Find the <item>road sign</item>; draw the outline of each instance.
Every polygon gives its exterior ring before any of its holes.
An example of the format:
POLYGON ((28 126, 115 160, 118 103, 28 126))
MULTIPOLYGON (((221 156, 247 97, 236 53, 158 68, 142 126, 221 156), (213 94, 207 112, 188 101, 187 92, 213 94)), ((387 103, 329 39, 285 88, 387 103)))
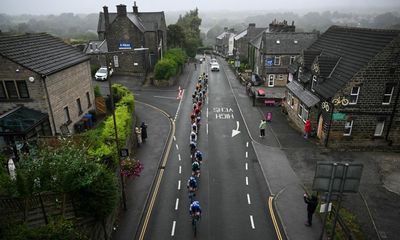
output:
POLYGON ((118 57, 119 56, 115 55, 113 56, 114 66, 115 67, 119 67, 119 64, 118 57))
POLYGON ((345 113, 335 112, 334 112, 332 116, 332 120, 337 121, 346 120, 346 115, 345 113))

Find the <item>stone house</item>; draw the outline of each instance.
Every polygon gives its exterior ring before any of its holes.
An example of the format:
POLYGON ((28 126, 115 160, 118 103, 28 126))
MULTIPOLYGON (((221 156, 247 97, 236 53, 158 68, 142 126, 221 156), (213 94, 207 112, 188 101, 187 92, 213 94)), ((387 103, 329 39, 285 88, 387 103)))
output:
POLYGON ((164 12, 139 12, 135 1, 131 12, 127 12, 126 5, 121 4, 117 6, 117 13, 109 12, 107 6, 103 6, 103 12, 99 12, 98 33, 100 41, 106 40, 107 48, 111 55, 115 55, 119 57, 118 64, 115 69, 116 73, 127 74, 137 74, 145 73, 153 68, 157 61, 162 58, 162 53, 166 50, 167 42, 167 29, 165 19, 164 12))
POLYGON ((255 37, 263 31, 264 31, 268 28, 256 28, 256 24, 254 23, 250 23, 246 29, 234 36, 234 55, 239 58, 240 61, 247 61, 248 59, 248 43, 255 37))
POLYGON ((289 25, 285 22, 275 24, 271 23, 269 29, 262 32, 249 42, 249 52, 250 64, 254 73, 258 75, 262 79, 267 89, 265 98, 270 101, 279 102, 285 97, 286 85, 289 81, 288 66, 293 63, 300 54, 302 50, 307 48, 318 39, 318 33, 292 32, 290 31, 294 29, 294 25, 289 25), (286 31, 279 32, 283 27, 286 31), (285 29, 285 26, 290 27, 289 29, 285 29), (279 27, 274 27, 276 25, 279 27))
POLYGON ((350 147, 361 148, 381 146, 400 147, 400 108, 398 103, 400 92, 400 31, 332 26, 315 42, 306 50, 302 53, 300 58, 288 68, 294 79, 287 85, 287 93, 285 107, 292 122, 303 132, 305 119, 310 119, 319 141, 326 146, 335 147, 350 147))
POLYGON ((95 107, 94 94, 90 72, 89 57, 77 49, 65 43, 60 39, 45 33, 13 35, 0 34, 0 138, 3 144, 8 144, 29 139, 41 135, 56 135, 65 132, 74 132, 73 126, 87 113, 95 107))
POLYGON ((234 29, 228 29, 226 26, 224 29, 224 32, 217 36, 216 39, 215 51, 219 54, 224 57, 232 57, 234 54, 234 38, 236 34, 235 33, 234 29))

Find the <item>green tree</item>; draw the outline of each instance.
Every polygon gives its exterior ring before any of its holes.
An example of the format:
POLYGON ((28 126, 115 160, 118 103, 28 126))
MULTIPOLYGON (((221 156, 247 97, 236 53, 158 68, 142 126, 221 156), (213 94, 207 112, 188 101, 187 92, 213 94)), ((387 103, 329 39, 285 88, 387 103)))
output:
POLYGON ((194 10, 192 10, 186 13, 183 17, 181 15, 179 18, 176 24, 182 28, 184 33, 185 39, 183 46, 184 49, 189 57, 194 57, 196 53, 197 48, 201 46, 202 46, 202 41, 200 35, 200 26, 202 21, 200 17, 199 19, 198 9, 197 8, 194 10))
POLYGON ((182 48, 185 41, 185 35, 183 30, 182 27, 176 24, 171 24, 168 26, 167 33, 167 40, 168 48, 175 48, 177 47, 182 48))

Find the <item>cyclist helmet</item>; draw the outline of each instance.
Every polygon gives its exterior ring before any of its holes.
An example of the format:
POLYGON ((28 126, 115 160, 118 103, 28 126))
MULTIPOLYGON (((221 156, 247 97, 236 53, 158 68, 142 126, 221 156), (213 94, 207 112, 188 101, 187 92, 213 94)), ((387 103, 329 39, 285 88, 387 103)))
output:
POLYGON ((197 186, 197 182, 195 178, 196 177, 191 176, 189 179, 189 185, 194 188, 197 186))

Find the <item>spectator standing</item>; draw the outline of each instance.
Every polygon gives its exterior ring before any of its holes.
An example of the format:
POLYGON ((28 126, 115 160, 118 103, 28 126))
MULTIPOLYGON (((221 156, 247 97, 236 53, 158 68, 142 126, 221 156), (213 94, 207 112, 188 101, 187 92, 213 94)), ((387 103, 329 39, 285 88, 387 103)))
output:
POLYGON ((304 201, 307 205, 307 223, 306 221, 305 225, 311 227, 312 225, 312 217, 316 209, 318 204, 318 200, 317 196, 313 194, 310 198, 305 192, 304 197, 304 201))
POLYGON ((311 123, 309 119, 307 119, 304 126, 304 138, 306 139, 308 138, 311 131, 311 123))
POLYGON ((139 127, 135 127, 135 131, 137 136, 137 138, 138 145, 139 147, 142 142, 142 140, 141 129, 139 127))
POLYGON ((260 137, 263 137, 261 138, 265 137, 265 131, 267 124, 265 119, 262 119, 259 126, 260 132, 260 137))
POLYGON ((141 131, 142 141, 145 142, 147 138, 147 124, 146 126, 145 122, 142 122, 140 127, 141 129, 141 131))

